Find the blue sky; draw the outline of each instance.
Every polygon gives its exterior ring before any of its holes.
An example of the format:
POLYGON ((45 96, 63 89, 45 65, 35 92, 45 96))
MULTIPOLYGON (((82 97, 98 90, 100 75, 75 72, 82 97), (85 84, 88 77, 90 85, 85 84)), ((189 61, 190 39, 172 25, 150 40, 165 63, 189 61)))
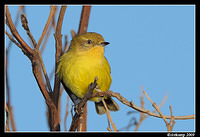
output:
MULTIPOLYGON (((170 115, 170 111, 169 107, 171 104, 174 116, 179 116, 195 114, 195 5, 92 5, 88 28, 88 32, 95 32, 100 33, 109 44, 105 50, 105 55, 109 62, 111 67, 112 83, 110 89, 115 92, 118 92, 130 101, 132 100, 136 105, 140 106, 141 86, 143 86, 145 90, 152 100, 158 104, 162 101, 168 91, 168 98, 161 110, 163 114, 170 115)), ((8 74, 10 83, 11 104, 13 108, 14 115, 17 131, 49 131, 46 115, 47 109, 44 99, 38 87, 33 75, 30 61, 14 43, 10 49, 8 74)), ((50 10, 49 6, 30 5, 24 6, 30 29, 37 42, 42 32, 48 17, 50 10)), ((62 35, 68 35, 68 41, 71 40, 70 30, 73 29, 77 32, 82 8, 80 5, 69 5, 66 10, 63 24, 62 35)), ((87 127, 88 131, 107 131, 107 119, 106 115, 97 115, 95 109, 93 102, 88 102, 88 123, 87 127)), ((139 113, 133 113, 127 116, 127 112, 133 110, 115 99, 120 107, 120 111, 116 112, 111 112, 112 119, 116 126, 119 130, 128 125, 129 121, 134 117, 139 121, 139 113)), ((53 36, 54 31, 51 31, 50 37, 43 55, 43 60, 48 74, 50 74, 54 66, 55 44, 55 40, 53 36)), ((167 131, 164 121, 160 119, 151 116, 144 120, 139 129, 140 132, 151 131, 167 131)), ((195 131, 195 120, 177 120, 172 131, 195 131)), ((63 92, 61 98, 61 130, 64 131, 64 117, 66 109, 67 92, 63 92)), ((30 45, 30 41, 26 33, 21 26, 21 22, 19 22, 17 28, 23 39, 30 45)), ((12 19, 15 20, 19 5, 9 6, 12 19)), ((148 99, 144 95, 145 108, 153 111, 154 109, 148 99)), ((69 128, 71 121, 71 115, 67 119, 67 128, 69 128)), ((6 35, 4 43, 8 44, 8 38, 6 35)), ((136 128, 132 126, 128 131, 132 131, 136 128)), ((10 32, 7 26, 6 31, 10 32)), ((53 78, 51 84, 53 88, 53 78)))

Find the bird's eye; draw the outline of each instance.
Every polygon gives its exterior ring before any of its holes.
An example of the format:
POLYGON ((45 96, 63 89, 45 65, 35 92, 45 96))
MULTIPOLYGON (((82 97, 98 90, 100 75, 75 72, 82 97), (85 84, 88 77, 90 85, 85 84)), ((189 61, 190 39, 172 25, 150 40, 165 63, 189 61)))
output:
POLYGON ((87 44, 91 44, 93 42, 90 40, 91 39, 87 40, 87 44))

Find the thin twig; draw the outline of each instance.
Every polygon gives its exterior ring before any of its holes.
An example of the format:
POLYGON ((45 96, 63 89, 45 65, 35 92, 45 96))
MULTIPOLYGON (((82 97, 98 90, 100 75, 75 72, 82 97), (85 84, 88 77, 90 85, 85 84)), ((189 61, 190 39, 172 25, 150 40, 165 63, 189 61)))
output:
POLYGON ((16 131, 16 125, 14 120, 13 107, 11 106, 9 106, 9 112, 11 125, 13 131, 16 131))
MULTIPOLYGON (((6 87, 7 91, 6 89, 7 97, 6 95, 7 99, 7 110, 8 108, 7 119, 8 123, 7 128, 8 126, 7 130, 10 130, 9 125, 9 120, 11 125, 12 131, 16 131, 16 127, 14 119, 13 108, 11 105, 10 94, 9 82, 8 77, 8 71, 7 73, 8 67, 8 61, 10 48, 12 44, 13 43, 14 43, 21 49, 24 54, 27 54, 24 47, 22 46, 16 41, 15 40, 5 29, 6 34, 9 38, 12 41, 9 41, 8 46, 6 50, 6 63, 5 61, 6 65, 5 64, 6 68, 6 87)), ((16 30, 15 26, 17 26, 19 17, 19 14, 24 10, 24 6, 19 6, 16 17, 15 21, 13 24, 7 5, 6 8, 6 23, 9 28, 10 29, 12 34, 16 34, 14 35, 20 37, 17 31, 16 30), (11 27, 13 27, 11 28, 15 30, 11 30, 10 26, 11 27)))
POLYGON ((16 41, 15 40, 5 29, 6 34, 11 41, 20 48, 21 48, 24 53, 24 50, 22 46, 16 41))
POLYGON ((69 111, 68 112, 69 106, 69 96, 67 96, 67 102, 66 107, 66 111, 64 119, 64 127, 65 131, 67 131, 67 127, 66 123, 69 111))
MULTIPOLYGON (((20 13, 24 11, 24 6, 22 5, 20 6, 19 6, 16 17, 14 22, 14 26, 16 26, 17 27, 20 13)), ((8 45, 6 50, 9 51, 10 48, 13 41, 9 41, 8 45)), ((7 54, 9 53, 7 52, 6 52, 7 54)), ((6 21, 6 23, 7 23, 7 22, 6 21)))
POLYGON ((153 106, 160 115, 164 121, 167 127, 168 123, 167 120, 165 116, 165 115, 162 114, 162 113, 155 102, 152 101, 150 97, 149 97, 145 91, 143 91, 143 92, 150 101, 151 102, 153 106))
POLYGON ((54 16, 52 18, 50 25, 48 29, 45 37, 41 47, 40 50, 41 54, 43 54, 45 48, 47 44, 46 44, 49 38, 49 36, 52 36, 50 34, 53 29, 56 30, 54 29, 55 27, 55 16, 58 8, 56 8, 55 11, 54 16))
POLYGON ((169 109, 170 108, 171 115, 170 122, 169 124, 167 120, 166 121, 166 116, 162 114, 162 113, 158 107, 155 102, 152 101, 145 91, 143 91, 143 92, 151 102, 153 106, 160 115, 164 121, 166 125, 168 132, 171 132, 175 123, 174 118, 172 111, 172 107, 170 105, 169 109), (172 126, 171 124, 172 122, 172 126))
POLYGON ((40 46, 47 31, 50 23, 55 13, 56 7, 54 6, 52 6, 51 9, 49 16, 43 31, 41 36, 36 46, 36 49, 39 49, 40 46))
POLYGON ((37 44, 31 32, 30 31, 28 24, 28 21, 25 14, 23 14, 25 13, 21 14, 21 22, 23 27, 26 31, 34 46, 35 48, 37 44))
POLYGON ((124 130, 128 131, 130 127, 135 126, 133 125, 138 125, 137 121, 135 117, 134 117, 129 120, 129 124, 126 126, 120 129, 120 130, 124 130))
MULTIPOLYGON (((132 102, 134 101, 129 101, 118 93, 113 92, 109 90, 109 91, 100 92, 94 93, 92 94, 91 98, 95 97, 108 96, 114 97, 116 98, 121 102, 127 106, 128 106, 138 111, 149 115, 152 116, 160 118, 162 117, 158 114, 154 113, 153 114, 150 110, 144 109, 140 107, 139 107, 132 102)), ((187 115, 185 116, 174 116, 174 119, 180 120, 193 119, 195 118, 195 115, 187 115)), ((171 119, 171 116, 166 116, 165 115, 166 119, 171 119)))
POLYGON ((38 53, 39 57, 38 55, 40 61, 41 67, 45 78, 47 87, 50 93, 52 93, 53 92, 50 84, 50 81, 47 74, 46 69, 44 65, 44 64, 40 51, 37 49, 34 50, 38 53))
POLYGON ((61 54, 63 55, 67 50, 68 46, 67 34, 66 36, 65 34, 65 41, 64 39, 65 42, 64 47, 61 54))
MULTIPOLYGON (((134 130, 135 131, 136 131, 140 128, 139 127, 144 120, 151 115, 144 115, 146 114, 141 112, 140 115, 140 119, 138 123, 134 125, 136 125, 136 126, 134 130)), ((161 108, 163 104, 164 104, 168 97, 168 92, 164 97, 164 98, 161 103, 160 103, 158 107, 161 108)), ((144 104, 142 104, 142 102, 144 103, 144 101, 142 101, 143 100, 143 95, 145 94, 142 93, 141 100, 141 102, 142 106, 141 104, 141 108, 145 109, 144 108, 144 104)), ((151 112, 155 113, 157 111, 155 110, 151 112)), ((143 91, 143 87, 142 90, 143 93, 144 89, 143 91)))
MULTIPOLYGON (((140 115, 140 119, 138 123, 137 123, 134 131, 137 131, 139 127, 143 121, 147 116, 145 115, 146 114, 141 112, 140 115)), ((143 95, 145 94, 142 94, 140 98, 141 102, 141 108, 145 109, 144 108, 144 104, 145 106, 144 100, 144 96, 143 95)), ((143 87, 141 88, 142 90, 143 92, 143 87)))
POLYGON ((172 106, 171 105, 169 106, 171 115, 170 124, 169 122, 167 127, 168 131, 172 132, 170 131, 172 131, 175 124, 174 118, 172 110, 172 106))
POLYGON ((107 127, 107 130, 111 132, 112 132, 111 128, 109 127, 107 127))
POLYGON ((109 109, 108 109, 106 104, 104 100, 104 98, 102 98, 102 101, 106 110, 107 117, 111 124, 113 129, 115 132, 118 131, 115 124, 113 123, 110 113, 109 109))
MULTIPOLYGON (((5 66, 6 70, 5 68, 6 72, 6 92, 7 104, 6 104, 8 111, 7 117, 8 119, 7 118, 8 123, 7 128, 8 126, 7 130, 10 130, 9 126, 9 122, 10 120, 12 130, 15 131, 16 131, 16 128, 14 120, 14 116, 12 110, 11 102, 10 97, 9 79, 8 74, 8 64, 10 49, 12 44, 15 43, 21 50, 22 48, 22 52, 24 52, 22 46, 16 41, 15 40, 5 29, 5 31, 10 40, 8 43, 6 51, 6 57, 5 61, 6 60, 5 62, 6 66, 5 64, 6 68, 5 66)), ((17 26, 18 24, 19 17, 20 13, 24 10, 24 6, 22 5, 23 6, 19 6, 16 17, 14 22, 14 26, 17 26)), ((10 24, 7 22, 6 20, 6 24, 10 24)))
POLYGON ((6 131, 10 131, 9 122, 10 117, 9 116, 9 110, 6 102, 5 101, 5 105, 6 117, 6 122, 5 127, 6 131))
POLYGON ((52 22, 47 32, 43 42, 40 49, 41 54, 43 54, 44 51, 47 45, 48 44, 46 44, 49 39, 49 38, 51 35, 50 34, 53 28, 52 22))
MULTIPOLYGON (((55 46, 56 50, 55 59, 55 72, 57 71, 58 63, 59 63, 59 59, 61 55, 62 51, 62 35, 61 33, 62 25, 65 13, 67 6, 65 5, 61 7, 57 23, 56 27, 56 31, 54 35, 56 42, 55 46)), ((57 107, 58 98, 60 90, 60 84, 59 77, 58 79, 56 72, 55 74, 54 81, 53 100, 57 107)))
MULTIPOLYGON (((34 46, 35 48, 37 44, 31 32, 30 31, 28 24, 28 21, 25 14, 21 14, 21 20, 23 28, 25 29, 32 42, 34 46)), ((41 54, 37 48, 36 47, 35 51, 38 52, 39 57, 41 64, 42 69, 44 74, 45 80, 46 78, 46 83, 50 93, 52 93, 52 91, 49 79, 47 75, 46 69, 45 68, 44 63, 42 59, 41 54)))
POLYGON ((20 44, 21 45, 21 49, 23 50, 27 57, 32 58, 33 54, 33 51, 28 45, 21 37, 18 32, 14 24, 13 23, 8 7, 9 6, 5 6, 6 12, 6 23, 10 30, 12 34, 20 44))

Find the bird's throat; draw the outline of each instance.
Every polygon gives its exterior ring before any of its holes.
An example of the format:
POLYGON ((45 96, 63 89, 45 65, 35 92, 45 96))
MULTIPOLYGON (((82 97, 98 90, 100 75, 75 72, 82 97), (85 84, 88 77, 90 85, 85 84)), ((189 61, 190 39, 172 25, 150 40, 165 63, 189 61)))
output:
POLYGON ((100 46, 96 46, 94 47, 90 50, 88 51, 88 55, 95 58, 99 58, 104 57, 104 47, 100 46))

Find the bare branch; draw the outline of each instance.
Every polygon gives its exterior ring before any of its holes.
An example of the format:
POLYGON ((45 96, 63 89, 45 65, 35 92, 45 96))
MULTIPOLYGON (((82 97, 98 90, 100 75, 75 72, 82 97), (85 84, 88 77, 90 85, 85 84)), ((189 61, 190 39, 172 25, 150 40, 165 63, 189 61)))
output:
POLYGON ((167 127, 168 123, 166 119, 165 115, 162 114, 162 113, 155 102, 152 101, 150 97, 149 97, 145 91, 143 91, 143 92, 150 101, 151 102, 153 106, 160 115, 166 124, 167 127))
MULTIPOLYGON (((102 101, 105 107, 106 111, 107 117, 111 124, 113 129, 115 132, 118 131, 115 124, 113 123, 110 113, 109 109, 108 109, 106 104, 104 100, 104 98, 102 98, 102 101)), ((107 128, 110 129, 110 127, 107 128)))
POLYGON ((26 31, 34 46, 35 48, 37 44, 31 32, 30 31, 28 24, 28 21, 25 14, 23 14, 25 13, 21 14, 21 22, 23 27, 26 31))
MULTIPOLYGON (((21 20, 23 28, 25 29, 32 42, 34 46, 35 48, 37 44, 31 32, 30 31, 28 24, 28 21, 25 14, 21 14, 21 20)), ((44 78, 45 76, 47 86, 51 94, 52 92, 52 91, 49 79, 47 75, 47 73, 42 59, 40 51, 39 51, 36 47, 34 51, 36 51, 40 61, 41 65, 44 75, 44 78)))
MULTIPOLYGON (((58 62, 62 52, 62 36, 61 34, 62 24, 65 12, 67 6, 62 6, 60 12, 57 23, 56 30, 55 34, 54 35, 56 41, 56 45, 55 48, 56 46, 55 62, 55 72, 56 72, 57 70, 58 62)), ((54 87, 54 89, 52 93, 50 94, 52 99, 54 103, 56 108, 58 109, 60 93, 60 82, 56 74, 56 73, 55 74, 54 87)), ((60 130, 60 124, 57 122, 54 129, 56 130, 60 130)), ((53 115, 52 111, 50 111, 50 115, 53 115)), ((59 121, 59 117, 61 116, 58 115, 58 117, 57 121, 59 121)), ((59 115, 59 111, 57 111, 57 112, 59 115)))
POLYGON ((67 128, 66 123, 69 111, 68 112, 69 106, 69 101, 70 99, 68 95, 67 97, 67 102, 66 107, 66 111, 64 119, 64 128, 66 132, 67 130, 67 128))
MULTIPOLYGON (((15 43, 21 50, 22 48, 22 52, 24 52, 24 50, 20 44, 5 30, 6 34, 9 38, 11 41, 10 40, 7 46, 6 53, 5 65, 6 77, 6 97, 7 101, 5 105, 6 111, 6 117, 7 115, 6 124, 6 131, 10 131, 9 122, 10 120, 12 130, 15 131, 16 131, 15 121, 14 121, 13 108, 11 105, 10 94, 9 78, 8 75, 8 63, 10 47, 11 47, 12 43, 15 43)), ((19 6, 15 20, 14 25, 15 26, 17 26, 20 12, 24 10, 24 6, 19 6)), ((7 20, 6 22, 8 24, 9 24, 7 20)))
POLYGON ((65 34, 65 42, 64 47, 61 54, 63 55, 67 50, 68 46, 67 34, 66 36, 65 34))
MULTIPOLYGON (((113 92, 109 90, 109 91, 100 92, 94 93, 92 94, 91 98, 95 97, 108 96, 114 97, 116 98, 121 102, 127 106, 128 106, 138 111, 149 115, 152 116, 160 118, 162 117, 158 114, 151 112, 150 110, 144 109, 140 107, 139 107, 132 102, 134 101, 129 101, 118 93, 113 92)), ((174 116, 174 119, 180 120, 193 119, 195 118, 195 115, 188 115, 186 116, 174 116)), ((171 116, 166 116, 165 115, 166 119, 171 119, 171 116)))
MULTIPOLYGON (((145 119, 151 115, 145 115, 145 113, 140 112, 140 119, 138 123, 134 125, 136 125, 136 126, 134 130, 135 131, 136 131, 140 128, 139 127, 144 120, 145 119)), ((164 98, 161 103, 160 103, 158 107, 161 108, 163 104, 164 104, 168 97, 168 92, 164 97, 164 98)), ((144 108, 144 105, 143 96, 144 98, 143 94, 144 96, 143 92, 141 96, 141 108, 145 109, 144 108)), ((155 113, 157 111, 155 110, 151 112, 155 113)), ((142 90, 142 92, 144 91, 143 87, 141 88, 142 90)))
POLYGON ((166 121, 166 116, 162 114, 162 113, 158 107, 155 102, 152 101, 145 91, 143 91, 143 92, 151 102, 153 106, 160 115, 164 121, 166 125, 168 132, 171 132, 175 123, 174 118, 172 111, 172 107, 170 106, 171 117, 170 122, 169 124, 167 120, 166 121), (172 126, 171 124, 172 122, 172 126))
POLYGON ((52 6, 51 9, 48 19, 43 31, 41 36, 36 46, 36 49, 39 49, 40 46, 47 31, 50 23, 55 13, 56 7, 54 6, 52 6))
MULTIPOLYGON (((64 6, 62 6, 60 11, 57 23, 56 30, 55 34, 54 35, 56 42, 56 46, 55 44, 56 48, 55 61, 55 72, 57 71, 57 67, 59 62, 59 59, 61 55, 62 51, 62 37, 61 33, 62 25, 64 17, 65 12, 67 7, 65 4, 64 6)), ((57 106, 58 99, 60 90, 60 84, 59 77, 58 79, 56 72, 55 74, 54 83, 53 98, 54 102, 56 105, 57 106)))
POLYGON ((49 94, 46 88, 46 86, 42 76, 42 74, 40 66, 42 60, 40 54, 39 50, 36 48, 33 50, 26 44, 17 31, 12 21, 9 11, 8 6, 6 6, 6 16, 7 24, 9 28, 13 35, 20 44, 26 55, 30 60, 32 64, 32 69, 34 76, 41 91, 44 97, 46 102, 50 109, 51 113, 50 117, 51 125, 51 130, 54 130, 55 132, 56 128, 55 128, 59 123, 58 116, 58 112, 56 107, 49 94))
POLYGON ((51 126, 51 130, 55 130, 55 128, 59 123, 58 117, 58 113, 57 109, 50 96, 46 88, 46 86, 44 82, 42 77, 42 73, 40 68, 39 65, 40 67, 39 63, 40 65, 39 57, 38 57, 34 54, 35 55, 32 61, 32 64, 33 68, 32 66, 34 76, 42 93, 45 99, 47 104, 50 109, 51 113, 50 120, 51 121, 50 124, 51 122, 50 128, 51 126))
POLYGON ((10 120, 9 115, 9 110, 6 102, 5 103, 6 118, 6 122, 5 127, 6 131, 10 131, 9 122, 9 118, 10 120))
POLYGON ((175 124, 174 118, 172 110, 172 106, 171 105, 169 106, 171 115, 170 123, 168 123, 167 127, 168 131, 170 131, 171 132, 175 124))
POLYGON ((24 53, 24 50, 22 46, 16 41, 15 40, 5 29, 6 34, 11 41, 20 48, 21 48, 24 53))
POLYGON ((31 58, 33 55, 33 51, 21 37, 15 27, 11 18, 10 12, 9 11, 8 6, 5 7, 6 11, 6 22, 10 30, 13 35, 17 40, 20 44, 22 46, 21 49, 24 49, 25 52, 24 52, 27 56, 27 57, 31 58))
MULTIPOLYGON (((23 11, 24 11, 24 6, 22 5, 20 6, 19 6, 16 17, 14 23, 15 26, 17 27, 20 13, 23 11)), ((12 42, 13 41, 9 41, 8 46, 6 52, 8 55, 8 52, 11 46, 12 42)), ((7 23, 7 22, 6 21, 6 23, 7 23)))
MULTIPOLYGON (((47 32, 41 47, 40 50, 40 51, 42 55, 44 51, 46 46, 48 45, 46 44, 49 39, 49 36, 52 36, 50 34, 53 28, 53 23, 52 25, 53 22, 53 20, 47 32)), ((55 15, 54 14, 54 16, 55 16, 55 15)))
POLYGON ((39 50, 36 49, 36 50, 38 53, 40 62, 44 75, 46 82, 46 84, 50 93, 52 93, 53 92, 50 84, 50 81, 47 74, 44 64, 41 54, 39 51, 39 50))
POLYGON ((81 20, 80 21, 78 35, 79 35, 86 32, 87 30, 89 19, 89 18, 91 7, 90 5, 86 5, 84 6, 83 7, 81 16, 81 20))
MULTIPOLYGON (((139 127, 143 121, 147 116, 145 115, 146 114, 141 112, 140 115, 140 119, 138 123, 137 122, 136 127, 134 131, 137 131, 139 127)), ((142 94, 140 98, 141 102, 141 108, 145 109, 144 108, 144 104, 145 106, 144 100, 144 96, 143 95, 145 94, 142 94)), ((141 88, 143 92, 143 85, 141 88)))

